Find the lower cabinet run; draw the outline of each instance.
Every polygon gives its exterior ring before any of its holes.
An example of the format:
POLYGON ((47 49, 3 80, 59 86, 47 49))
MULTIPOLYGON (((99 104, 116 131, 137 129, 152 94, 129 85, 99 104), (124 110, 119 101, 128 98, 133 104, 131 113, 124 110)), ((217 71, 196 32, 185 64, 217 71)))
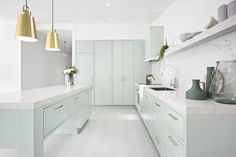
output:
POLYGON ((235 126, 236 119, 236 115, 202 114, 184 114, 177 111, 174 107, 170 107, 171 105, 164 103, 151 94, 144 90, 144 95, 141 101, 141 106, 140 115, 159 153, 163 157, 223 157, 221 156, 230 157, 236 157, 236 124, 235 126))

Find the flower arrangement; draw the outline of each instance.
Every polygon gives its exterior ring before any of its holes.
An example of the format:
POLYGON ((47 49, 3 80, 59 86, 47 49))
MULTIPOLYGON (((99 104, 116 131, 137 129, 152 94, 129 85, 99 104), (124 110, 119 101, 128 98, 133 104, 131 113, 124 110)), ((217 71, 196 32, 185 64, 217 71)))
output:
POLYGON ((65 84, 67 85, 74 86, 75 85, 76 77, 75 79, 74 75, 79 73, 79 69, 77 67, 73 66, 72 67, 68 67, 63 71, 66 76, 65 77, 65 84))
POLYGON ((64 74, 72 75, 77 74, 78 74, 79 70, 76 66, 71 66, 73 67, 69 67, 64 70, 64 74))

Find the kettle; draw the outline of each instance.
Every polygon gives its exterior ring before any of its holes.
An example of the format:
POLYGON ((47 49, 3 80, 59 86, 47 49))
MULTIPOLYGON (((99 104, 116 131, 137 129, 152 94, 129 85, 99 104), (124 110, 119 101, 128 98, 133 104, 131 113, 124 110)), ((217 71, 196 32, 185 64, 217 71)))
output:
POLYGON ((212 82, 210 86, 209 90, 212 94, 213 99, 217 102, 227 104, 236 104, 236 60, 232 60, 230 61, 217 61, 217 65, 215 70, 213 71, 212 76, 212 82))

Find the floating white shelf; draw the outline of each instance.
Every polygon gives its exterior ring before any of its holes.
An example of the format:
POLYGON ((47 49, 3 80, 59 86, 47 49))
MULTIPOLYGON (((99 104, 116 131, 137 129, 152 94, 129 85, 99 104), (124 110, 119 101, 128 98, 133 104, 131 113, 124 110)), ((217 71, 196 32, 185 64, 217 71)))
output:
POLYGON ((202 44, 206 42, 214 39, 219 37, 230 33, 236 31, 236 15, 226 20, 211 28, 199 34, 193 38, 185 42, 184 42, 177 46, 173 48, 168 49, 166 52, 165 56, 168 56, 173 54, 177 52, 183 51, 202 44))

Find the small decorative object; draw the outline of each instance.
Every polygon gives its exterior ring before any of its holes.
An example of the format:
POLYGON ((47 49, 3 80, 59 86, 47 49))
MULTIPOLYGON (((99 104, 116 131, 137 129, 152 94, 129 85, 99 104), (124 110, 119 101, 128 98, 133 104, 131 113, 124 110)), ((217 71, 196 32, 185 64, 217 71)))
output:
POLYGON ((227 13, 229 18, 235 15, 236 15, 236 0, 235 0, 231 2, 230 2, 227 7, 227 13))
POLYGON ((187 99, 198 100, 205 100, 207 99, 207 95, 205 87, 205 83, 204 82, 200 82, 200 80, 192 80, 192 85, 191 89, 189 89, 186 93, 186 97, 187 99), (201 89, 200 84, 203 84, 203 89, 201 89))
POLYGON ((64 70, 65 78, 65 82, 66 86, 74 86, 76 83, 76 74, 78 74, 79 70, 74 66, 70 67, 69 67, 64 70))
POLYGON ((164 57, 166 51, 169 47, 167 43, 167 39, 166 42, 166 44, 162 46, 160 51, 158 61, 161 61, 164 57))
POLYGON ((184 42, 194 37, 202 32, 201 30, 200 32, 188 33, 184 33, 180 34, 180 39, 183 43, 184 42))
POLYGON ((218 61, 217 64, 216 68, 213 73, 212 83, 209 90, 212 94, 214 100, 217 102, 225 104, 235 104, 236 106, 236 60, 232 60, 228 61, 218 61))
POLYGON ((227 19, 228 17, 227 9, 227 5, 224 4, 222 5, 218 8, 218 21, 221 22, 227 19))
POLYGON ((206 30, 218 24, 218 21, 213 17, 211 17, 208 23, 204 28, 206 30))
POLYGON ((207 67, 207 73, 206 86, 207 98, 212 98, 212 95, 209 91, 210 86, 212 82, 213 72, 215 67, 207 67))

